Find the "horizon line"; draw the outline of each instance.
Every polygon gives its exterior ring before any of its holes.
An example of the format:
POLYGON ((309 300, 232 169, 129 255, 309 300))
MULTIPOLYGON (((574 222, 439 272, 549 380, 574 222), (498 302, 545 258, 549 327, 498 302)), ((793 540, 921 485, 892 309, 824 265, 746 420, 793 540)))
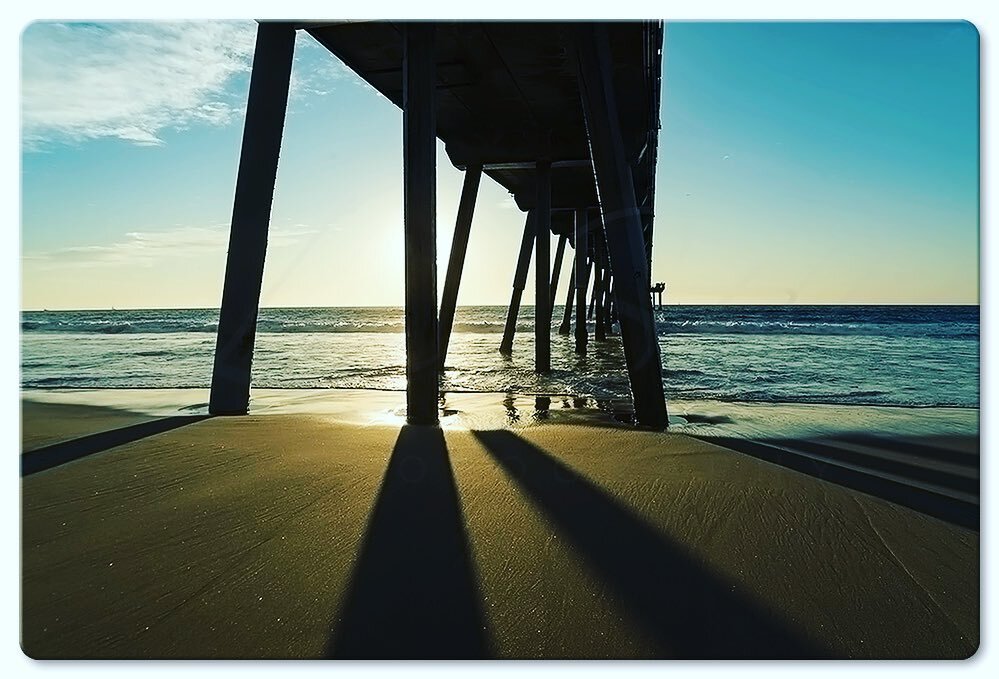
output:
MULTIPOLYGON (((793 307, 838 306, 865 307, 911 307, 915 306, 938 307, 950 306, 954 307, 981 306, 981 300, 974 302, 802 302, 683 302, 664 303, 661 307, 706 306, 724 307, 729 306, 793 307)), ((21 308, 21 313, 125 311, 219 311, 219 306, 164 306, 142 307, 113 307, 67 308, 21 308)), ((259 310, 320 309, 405 309, 404 305, 378 305, 357 304, 353 305, 288 305, 260 306, 259 310)), ((455 308, 491 307, 506 308, 508 304, 461 304, 455 308)), ((520 308, 535 308, 534 304, 521 303, 520 308)), ((565 307, 562 303, 554 307, 565 307)))

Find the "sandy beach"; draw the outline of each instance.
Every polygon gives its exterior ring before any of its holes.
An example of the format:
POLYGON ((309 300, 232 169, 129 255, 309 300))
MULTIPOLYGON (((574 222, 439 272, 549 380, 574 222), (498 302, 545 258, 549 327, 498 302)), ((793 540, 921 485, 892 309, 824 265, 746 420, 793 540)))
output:
MULTIPOLYGON (((979 641, 979 534, 971 528, 711 441, 704 419, 728 417, 715 437, 748 437, 755 420, 735 405, 721 415, 674 406, 678 426, 663 434, 616 426, 610 413, 553 406, 531 409, 536 398, 449 394, 441 429, 402 426, 399 393, 256 394, 251 416, 203 418, 198 394, 144 389, 142 399, 112 390, 86 394, 25 392, 23 403, 22 648, 35 658, 449 657, 554 658, 967 658, 979 641)), ((894 413, 898 429, 948 415, 956 430, 934 444, 959 460, 977 450, 977 411, 962 413, 894 413)), ((812 409, 782 411, 787 427, 820 422, 812 409)), ((897 443, 908 440, 889 426, 879 436, 897 443)), ((854 408, 860 419, 874 417, 868 409, 854 408)))

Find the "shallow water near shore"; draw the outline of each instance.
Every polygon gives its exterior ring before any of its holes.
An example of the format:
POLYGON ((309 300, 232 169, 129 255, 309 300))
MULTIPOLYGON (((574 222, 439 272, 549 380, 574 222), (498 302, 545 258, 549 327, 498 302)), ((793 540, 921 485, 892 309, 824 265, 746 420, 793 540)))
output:
MULTIPOLYGON (((864 406, 806 404, 737 403, 705 400, 672 400, 668 402, 671 432, 708 436, 812 436, 855 431, 912 436, 947 435, 978 436, 980 412, 975 408, 864 406)), ((516 428, 552 424, 573 424, 633 429, 631 404, 625 399, 599 399, 558 394, 546 395, 503 393, 454 392, 442 394, 440 405, 441 426, 445 428, 470 429, 516 428)), ((249 415, 298 414, 322 416, 346 423, 368 425, 402 425, 405 420, 405 392, 351 389, 253 389, 249 415)), ((28 402, 99 407, 154 417, 208 414, 208 389, 24 389, 21 397, 28 402)))
MULTIPOLYGON (((861 405, 978 407, 979 376, 979 311, 977 306, 729 306, 668 306, 656 312, 665 391, 669 399, 772 403, 816 403, 861 405)), ((211 376, 218 310, 47 311, 22 313, 22 388, 208 388, 211 376)), ((405 356, 403 316, 401 308, 261 309, 253 365, 253 385, 258 388, 355 388, 405 390, 405 356)), ((512 358, 498 353, 506 309, 496 306, 458 308, 441 385, 443 392, 493 392, 540 395, 565 394, 602 401, 625 400, 631 395, 619 336, 601 342, 591 341, 585 359, 575 355, 573 336, 557 334, 563 307, 555 307, 551 374, 536 375, 533 368, 533 307, 522 308, 512 358)))

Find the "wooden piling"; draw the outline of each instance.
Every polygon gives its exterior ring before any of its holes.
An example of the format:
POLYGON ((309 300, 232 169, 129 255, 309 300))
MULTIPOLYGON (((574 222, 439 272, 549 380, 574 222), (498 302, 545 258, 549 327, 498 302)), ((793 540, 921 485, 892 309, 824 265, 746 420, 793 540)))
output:
POLYGON ((594 315, 595 319, 594 339, 598 341, 606 340, 606 315, 605 311, 606 297, 606 287, 609 278, 606 266, 606 260, 604 246, 602 238, 598 236, 595 241, 595 249, 596 261, 595 268, 596 276, 594 289, 596 301, 594 315))
POLYGON ((595 251, 595 246, 593 246, 591 254, 590 269, 592 273, 593 283, 590 292, 590 299, 587 317, 588 320, 594 320, 595 316, 595 312, 596 302, 599 290, 598 284, 599 278, 599 269, 596 262, 595 251))
POLYGON ((606 309, 607 317, 606 326, 610 334, 614 334, 613 326, 618 320, 617 308, 615 296, 615 286, 616 282, 612 272, 610 278, 607 288, 607 301, 606 309))
POLYGON ((554 314, 554 309, 557 292, 557 287, 560 275, 562 262, 567 241, 567 234, 560 234, 552 267, 552 272, 550 288, 550 297, 549 308, 554 314))
POLYGON ((575 287, 576 256, 574 256, 568 282, 566 299, 563 311, 563 317, 558 331, 560 335, 567 335, 570 333, 575 287))
POLYGON ((223 415, 244 414, 248 411, 252 359, 271 208, 286 110, 296 31, 292 24, 263 22, 258 24, 236 185, 210 392, 209 413, 223 415))
POLYGON ((512 296, 506 319, 504 332, 499 351, 506 356, 512 354, 513 343, 516 330, 517 319, 523 291, 525 287, 533 249, 534 231, 534 210, 530 210, 526 216, 523 235, 513 282, 512 296))
POLYGON ((577 75, 601 212, 611 265, 616 275, 616 295, 622 340, 632 390, 636 419, 642 425, 664 430, 668 423, 657 334, 648 288, 650 280, 642 224, 635 195, 635 187, 622 136, 606 26, 599 24, 577 24, 576 31, 577 75))
POLYGON ((535 313, 535 372, 542 374, 550 372, 551 362, 550 332, 551 328, 550 258, 551 224, 551 163, 549 159, 539 159, 536 165, 536 180, 537 190, 535 223, 536 275, 535 313))
POLYGON ((404 24, 403 91, 403 159, 404 184, 405 288, 406 369, 407 373, 407 421, 411 424, 438 424, 438 360, 436 241, 436 133, 434 25, 428 22, 404 24))
POLYGON ((576 302, 575 350, 576 354, 585 354, 588 340, 586 322, 586 295, 588 284, 590 262, 588 260, 588 215, 586 209, 576 209, 575 214, 575 243, 576 255, 574 271, 576 302))
POLYGON ((439 371, 443 372, 456 308, 457 297, 465 259, 476 198, 481 176, 481 164, 467 166, 458 208, 447 273, 442 297, 438 330, 439 371))

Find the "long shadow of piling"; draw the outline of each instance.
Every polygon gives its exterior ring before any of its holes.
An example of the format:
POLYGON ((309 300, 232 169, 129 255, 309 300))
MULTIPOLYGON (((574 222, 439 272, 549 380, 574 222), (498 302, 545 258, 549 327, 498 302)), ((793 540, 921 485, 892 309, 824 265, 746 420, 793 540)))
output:
POLYGON ((389 659, 482 658, 490 655, 479 593, 444 437, 439 427, 404 426, 396 443, 368 526, 341 614, 327 646, 328 657, 389 659))
POLYGON ((21 476, 23 477, 53 468, 119 446, 207 419, 211 415, 182 415, 168 417, 119 428, 82 437, 32 450, 21 455, 21 476))
POLYGON ((823 658, 831 653, 790 627, 786 622, 736 590, 733 585, 712 574, 681 549, 587 479, 508 430, 473 432, 479 441, 530 498, 548 516, 588 564, 603 578, 650 636, 656 639, 663 657, 710 659, 749 658, 823 658))
POLYGON ((965 528, 980 530, 979 498, 978 457, 972 454, 950 450, 927 443, 920 444, 861 434, 846 434, 838 436, 812 439, 798 438, 772 438, 753 440, 737 437, 701 436, 697 438, 800 472, 899 504, 965 528), (933 462, 948 462, 965 468, 970 473, 959 475, 935 466, 933 462), (840 442, 855 443, 871 447, 864 452, 841 447, 840 442), (881 450, 906 454, 909 460, 883 456, 881 450))
POLYGON ((977 436, 964 435, 956 436, 924 436, 922 441, 915 440, 911 437, 904 438, 860 432, 848 432, 829 437, 832 441, 843 441, 906 454, 913 457, 962 464, 978 468, 980 457, 980 443, 977 436), (956 440, 965 444, 965 448, 953 448, 943 444, 946 440, 956 440))

